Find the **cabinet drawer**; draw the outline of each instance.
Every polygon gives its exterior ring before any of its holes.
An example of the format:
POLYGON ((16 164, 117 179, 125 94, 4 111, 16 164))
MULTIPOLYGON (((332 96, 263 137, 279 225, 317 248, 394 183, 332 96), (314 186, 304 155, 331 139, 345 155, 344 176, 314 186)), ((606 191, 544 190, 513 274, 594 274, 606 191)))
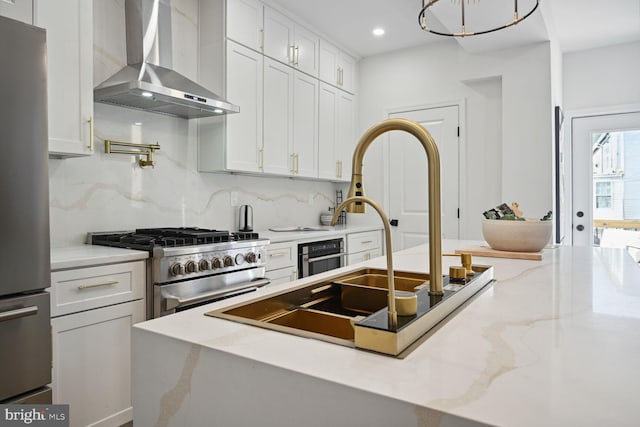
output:
POLYGON ((372 250, 347 255, 347 265, 352 265, 361 262, 367 261, 371 259, 382 255, 381 248, 377 248, 372 250))
POLYGON ((286 283, 294 281, 298 278, 297 267, 288 267, 286 268, 269 271, 266 276, 269 278, 271 286, 272 285, 286 283))
POLYGON ((297 265, 297 244, 294 242, 286 242, 282 243, 271 244, 267 248, 267 271, 269 271, 287 267, 293 267, 297 265))
POLYGON ((146 261, 130 262, 92 267, 51 272, 51 313, 52 317, 143 298, 145 289, 146 261))
POLYGON ((369 231, 371 232, 352 233, 347 235, 347 249, 349 254, 353 254, 359 252, 379 248, 381 244, 381 238, 380 231, 369 231))

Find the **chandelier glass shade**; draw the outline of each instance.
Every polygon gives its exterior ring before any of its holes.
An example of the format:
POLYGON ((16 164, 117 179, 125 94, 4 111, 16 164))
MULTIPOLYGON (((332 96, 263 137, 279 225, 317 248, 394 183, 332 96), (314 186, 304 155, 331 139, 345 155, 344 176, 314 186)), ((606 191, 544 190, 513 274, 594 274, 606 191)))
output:
MULTIPOLYGON (((505 24, 485 29, 474 31, 467 31, 466 26, 466 19, 465 0, 452 0, 453 3, 460 3, 461 28, 459 32, 451 32, 439 31, 429 27, 427 20, 427 11, 440 1, 438 0, 422 0, 422 7, 418 15, 419 24, 422 29, 431 33, 444 36, 457 37, 463 37, 491 33, 517 24, 531 15, 539 7, 539 0, 535 0, 535 4, 524 14, 520 14, 518 7, 518 0, 514 0, 513 13, 513 19, 505 24)), ((472 0, 466 0, 468 4, 472 0)), ((481 0, 474 0, 478 2, 481 0)))

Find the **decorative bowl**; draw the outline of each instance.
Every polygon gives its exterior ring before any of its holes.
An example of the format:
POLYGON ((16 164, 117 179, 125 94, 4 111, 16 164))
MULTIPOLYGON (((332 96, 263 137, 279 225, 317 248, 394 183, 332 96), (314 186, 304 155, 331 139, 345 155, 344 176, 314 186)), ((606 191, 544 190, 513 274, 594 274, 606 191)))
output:
POLYGON ((326 226, 331 225, 332 218, 332 214, 328 213, 324 214, 321 214, 320 217, 320 222, 321 224, 326 226))
POLYGON ((539 252, 549 243, 552 233, 552 221, 543 221, 535 219, 531 219, 522 221, 510 220, 494 220, 484 219, 482 226, 483 235, 490 247, 496 250, 522 252, 539 252))

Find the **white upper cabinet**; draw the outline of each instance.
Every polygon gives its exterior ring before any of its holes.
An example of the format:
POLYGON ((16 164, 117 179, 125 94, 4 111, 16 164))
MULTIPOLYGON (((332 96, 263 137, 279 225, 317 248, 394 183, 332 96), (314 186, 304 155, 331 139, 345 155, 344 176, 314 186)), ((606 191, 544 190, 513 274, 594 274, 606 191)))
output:
POLYGON ((264 58, 264 115, 263 152, 262 156, 265 173, 284 175, 294 174, 293 162, 290 157, 293 144, 294 70, 288 66, 269 58, 264 58))
POLYGON ((84 0, 34 0, 34 24, 47 30, 48 109, 49 155, 55 157, 67 157, 91 155, 93 145, 93 2, 84 0))
POLYGON ((245 46, 257 51, 262 51, 263 14, 263 4, 256 0, 227 0, 227 37, 245 46))
POLYGON ((227 124, 226 165, 225 169, 249 172, 261 172, 261 155, 263 120, 263 55, 235 43, 227 41, 227 97, 240 106, 240 113, 226 115, 227 124))
POLYGON ((355 80, 356 63, 355 59, 351 56, 324 40, 320 40, 319 67, 319 76, 320 80, 340 88, 351 93, 355 93, 356 79, 355 80))
POLYGON ((317 178, 318 123, 318 80, 306 74, 302 73, 269 58, 265 58, 264 69, 264 116, 263 152, 262 156, 265 173, 284 175, 317 178))
POLYGON ((350 94, 327 84, 321 82, 319 94, 319 134, 318 177, 324 179, 339 181, 349 181, 351 177, 351 161, 356 141, 354 131, 355 118, 354 97, 350 94))
POLYGON ((276 60, 292 66, 301 71, 316 77, 318 76, 319 66, 319 37, 293 21, 284 15, 271 8, 265 6, 264 11, 264 54, 276 60))
POLYGON ((295 175, 303 177, 312 177, 317 178, 318 174, 317 154, 318 152, 318 93, 319 81, 315 78, 305 74, 296 71, 294 81, 293 135, 293 147, 291 151, 293 155, 293 169, 295 175))
POLYGON ((0 16, 3 16, 29 24, 33 24, 33 5, 32 0, 0 0, 0 16))

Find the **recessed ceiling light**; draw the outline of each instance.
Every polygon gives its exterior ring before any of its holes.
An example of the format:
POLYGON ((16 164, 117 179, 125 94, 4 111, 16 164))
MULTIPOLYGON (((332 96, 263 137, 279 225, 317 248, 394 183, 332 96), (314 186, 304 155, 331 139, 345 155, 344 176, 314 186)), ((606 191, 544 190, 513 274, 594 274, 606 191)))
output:
POLYGON ((385 34, 385 30, 382 28, 376 28, 371 32, 376 36, 381 36, 385 34))

